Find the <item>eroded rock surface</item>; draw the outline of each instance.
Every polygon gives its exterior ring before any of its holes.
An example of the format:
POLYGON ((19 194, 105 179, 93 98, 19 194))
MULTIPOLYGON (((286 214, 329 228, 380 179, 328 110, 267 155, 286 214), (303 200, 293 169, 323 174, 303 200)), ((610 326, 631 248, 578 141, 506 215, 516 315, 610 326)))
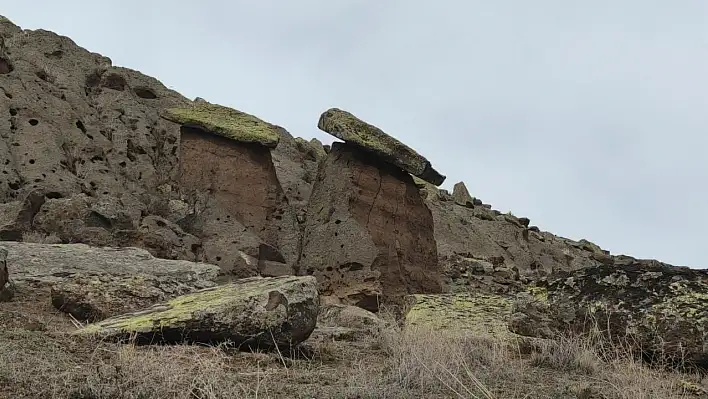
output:
MULTIPOLYGON (((196 129, 182 126, 180 183, 188 192, 188 203, 196 203, 199 208, 193 215, 192 224, 204 241, 204 261, 222 266, 226 271, 235 268, 234 258, 225 251, 241 244, 235 235, 245 232, 253 235, 273 249, 266 259, 261 257, 260 251, 246 254, 264 261, 275 261, 293 266, 298 261, 300 232, 294 211, 290 206, 278 180, 269 149, 259 144, 244 143, 196 129), (224 239, 230 240, 226 246, 219 243, 224 239)), ((253 252, 260 244, 245 244, 253 252)))
POLYGON ((94 320, 142 308, 172 297, 204 288, 215 286, 219 271, 217 266, 208 264, 155 258, 146 251, 138 248, 104 248, 92 247, 85 244, 57 244, 53 245, 16 242, 1 242, 0 246, 8 251, 7 262, 11 271, 10 277, 19 289, 31 290, 40 289, 51 289, 52 303, 59 309, 69 313, 81 320, 94 320))
POLYGON ((346 304, 353 304, 369 310, 377 310, 380 300, 400 301, 404 295, 411 293, 437 292, 441 290, 433 230, 433 218, 423 202, 410 175, 397 167, 377 159, 374 155, 344 143, 334 143, 320 171, 308 207, 307 218, 304 224, 303 248, 300 263, 300 272, 314 275, 320 280, 321 294, 336 297, 346 304))
POLYGON ((315 328, 319 308, 316 279, 310 276, 288 276, 271 278, 248 278, 181 296, 138 312, 121 315, 92 324, 76 332, 81 335, 96 335, 106 339, 126 339, 131 336, 139 343, 153 343, 158 342, 175 343, 188 342, 211 343, 229 341, 238 346, 269 347, 285 347, 294 346, 306 340, 315 328))
POLYGON ((560 272, 547 280, 538 282, 529 295, 523 296, 517 305, 517 311, 510 324, 511 330, 526 335, 548 337, 570 333, 586 333, 593 330, 603 333, 605 337, 623 345, 633 345, 638 349, 650 355, 697 364, 704 367, 708 366, 708 352, 705 348, 708 341, 708 271, 671 266, 654 260, 639 260, 629 257, 616 257, 613 265, 601 265, 568 272, 560 272))

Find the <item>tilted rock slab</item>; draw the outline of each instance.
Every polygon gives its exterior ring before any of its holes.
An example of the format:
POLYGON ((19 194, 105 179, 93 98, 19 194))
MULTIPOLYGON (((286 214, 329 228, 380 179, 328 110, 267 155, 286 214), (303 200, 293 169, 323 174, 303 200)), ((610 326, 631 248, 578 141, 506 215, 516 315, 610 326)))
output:
POLYGON ((285 347, 297 345, 308 338, 316 326, 319 306, 316 278, 309 276, 285 276, 270 278, 254 277, 184 295, 141 311, 119 316, 86 326, 74 333, 82 335, 94 335, 104 339, 117 340, 135 338, 136 343, 175 343, 188 342, 211 343, 230 341, 234 344, 252 347, 285 347))
POLYGON ((227 107, 201 100, 194 103, 191 107, 171 108, 166 109, 162 115, 166 119, 184 126, 198 128, 239 142, 260 144, 267 147, 273 148, 277 146, 280 137, 274 126, 252 115, 227 107))
POLYGON ((414 150, 393 137, 387 134, 377 127, 365 122, 348 112, 337 108, 332 108, 321 114, 318 124, 318 128, 348 143, 365 149, 374 153, 383 159, 420 178, 437 186, 441 185, 446 178, 435 170, 429 161, 414 150))
POLYGON ((404 295, 412 293, 430 293, 441 292, 432 216, 420 197, 411 175, 357 147, 346 143, 334 143, 321 168, 311 196, 304 225, 303 247, 299 266, 300 272, 315 275, 320 283, 321 294, 338 299, 341 303, 359 306, 374 312, 381 301, 401 302, 404 295))
POLYGON ((596 329, 623 345, 634 344, 644 353, 676 361, 683 361, 704 367, 708 365, 708 271, 671 266, 654 260, 640 260, 623 256, 616 257, 614 265, 602 265, 554 275, 547 283, 540 282, 530 290, 533 295, 519 301, 517 313, 512 316, 509 329, 524 335, 546 337, 567 333, 584 333, 596 329))
POLYGON ((145 250, 134 248, 99 248, 81 244, 36 244, 16 242, 1 242, 0 247, 8 251, 7 261, 10 277, 19 289, 50 289, 54 306, 80 320, 96 320, 149 306, 172 297, 214 286, 219 272, 218 266, 208 264, 155 258, 145 250))

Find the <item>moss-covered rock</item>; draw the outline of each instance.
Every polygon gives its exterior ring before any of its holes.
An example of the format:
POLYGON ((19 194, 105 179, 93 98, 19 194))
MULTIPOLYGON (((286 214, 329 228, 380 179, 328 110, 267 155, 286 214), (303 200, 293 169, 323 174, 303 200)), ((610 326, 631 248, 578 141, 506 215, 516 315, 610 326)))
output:
POLYGON ((639 260, 629 257, 616 257, 613 266, 603 264, 570 272, 558 272, 545 281, 540 281, 531 289, 525 299, 518 301, 509 329, 520 334, 535 336, 545 336, 552 334, 599 332, 609 339, 614 340, 623 344, 633 343, 645 354, 708 367, 708 271, 671 266, 654 260, 639 260))
POLYGON ((97 336, 105 339, 118 340, 134 337, 137 343, 163 342, 167 343, 192 342, 211 343, 229 341, 233 344, 262 347, 295 345, 307 339, 315 327, 319 308, 316 278, 309 276, 286 276, 273 278, 254 277, 184 295, 138 312, 130 313, 101 321, 77 330, 75 334, 97 336))
POLYGON ((435 329, 447 329, 466 330, 477 334, 490 335, 498 337, 508 336, 507 321, 512 312, 513 300, 504 296, 488 294, 443 294, 425 295, 421 294, 411 295, 406 298, 407 305, 405 321, 407 325, 413 325, 426 326, 435 329))
POLYGON ((437 186, 441 185, 446 178, 436 171, 427 159, 419 154, 414 150, 393 137, 387 134, 380 129, 359 119, 351 113, 336 108, 332 108, 321 114, 318 124, 318 128, 346 142, 365 149, 376 154, 385 160, 418 177, 437 186))
POLYGON ((252 115, 227 107, 202 101, 197 101, 189 107, 177 108, 169 108, 164 111, 161 116, 166 119, 186 126, 198 128, 239 142, 260 144, 270 148, 276 148, 280 137, 274 126, 252 115))

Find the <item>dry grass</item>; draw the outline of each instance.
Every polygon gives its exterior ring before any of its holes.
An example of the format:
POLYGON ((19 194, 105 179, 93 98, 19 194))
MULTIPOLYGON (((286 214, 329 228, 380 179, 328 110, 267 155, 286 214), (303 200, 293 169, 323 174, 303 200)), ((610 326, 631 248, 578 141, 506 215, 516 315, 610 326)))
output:
POLYGON ((570 338, 544 343, 530 353, 517 344, 461 333, 433 331, 422 328, 401 329, 391 322, 385 328, 372 330, 364 339, 353 342, 336 341, 327 336, 314 335, 304 348, 296 353, 251 353, 235 352, 227 347, 173 346, 140 347, 129 344, 122 345, 66 338, 65 332, 74 328, 66 317, 53 311, 47 303, 21 299, 0 307, 0 398, 143 399, 154 398, 197 399, 242 398, 565 398, 667 399, 708 397, 703 389, 700 376, 662 371, 648 368, 624 351, 614 348, 614 356, 606 356, 607 348, 590 339, 570 338))

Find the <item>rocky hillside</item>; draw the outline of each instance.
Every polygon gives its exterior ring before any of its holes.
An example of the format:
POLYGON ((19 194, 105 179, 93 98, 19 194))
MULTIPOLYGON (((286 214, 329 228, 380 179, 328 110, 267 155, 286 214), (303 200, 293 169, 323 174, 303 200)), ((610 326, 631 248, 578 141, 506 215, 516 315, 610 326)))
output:
POLYGON ((200 99, 190 100, 135 70, 114 66, 109 58, 81 48, 70 39, 44 30, 23 30, 5 18, 0 18, 0 149, 0 239, 52 243, 83 243, 93 246, 140 247, 161 258, 203 262, 219 266, 221 280, 254 276, 310 275, 317 277, 320 292, 329 302, 351 304, 375 311, 381 302, 399 303, 405 294, 480 291, 509 294, 556 271, 571 271, 590 266, 612 265, 616 258, 587 240, 576 242, 542 231, 526 218, 501 213, 469 194, 463 183, 456 183, 452 194, 437 187, 446 179, 423 156, 380 129, 336 107, 311 117, 320 129, 340 139, 330 148, 315 140, 297 139, 283 128, 251 115, 200 99))

